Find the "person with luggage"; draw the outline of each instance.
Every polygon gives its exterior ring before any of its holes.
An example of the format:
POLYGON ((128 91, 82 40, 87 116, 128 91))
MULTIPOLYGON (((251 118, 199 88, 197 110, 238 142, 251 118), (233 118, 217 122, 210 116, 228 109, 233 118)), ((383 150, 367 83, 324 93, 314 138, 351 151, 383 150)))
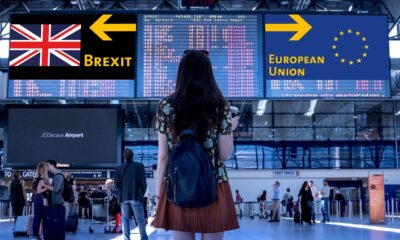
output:
POLYGON ((63 194, 64 200, 65 201, 64 205, 66 208, 66 220, 65 229, 66 233, 73 232, 71 233, 76 233, 76 232, 78 228, 78 214, 79 206, 78 208, 77 198, 78 196, 76 190, 77 188, 76 183, 76 179, 71 176, 72 175, 67 175, 65 179, 65 183, 70 185, 69 186, 71 187, 70 191, 72 191, 71 195, 71 199, 65 199, 65 194, 63 194))
POLYGON ((12 176, 12 180, 9 184, 8 188, 9 192, 9 197, 11 201, 12 211, 13 209, 14 222, 14 226, 16 222, 18 217, 18 216, 22 216, 23 212, 23 209, 27 202, 25 188, 25 183, 23 179, 20 179, 19 172, 15 171, 12 176))
POLYGON ((120 229, 119 227, 121 219, 121 207, 120 205, 117 197, 114 190, 114 181, 111 179, 107 179, 105 182, 106 192, 109 199, 109 213, 114 216, 115 216, 115 227, 110 231, 113 233, 120 233, 120 229))
POLYGON ((309 225, 312 225, 311 218, 312 210, 314 206, 314 200, 310 185, 308 181, 304 181, 304 182, 298 195, 300 199, 301 211, 301 221, 303 222, 309 223, 309 225))
POLYGON ((122 229, 125 240, 130 240, 130 224, 131 212, 133 212, 135 221, 136 221, 140 231, 141 240, 147 240, 148 236, 146 232, 146 228, 144 216, 143 199, 147 186, 145 175, 144 167, 143 163, 133 162, 133 150, 126 148, 123 153, 123 156, 125 163, 117 168, 116 172, 115 185, 119 190, 118 199, 121 204, 122 218, 122 229))
POLYGON ((40 226, 44 217, 44 208, 49 206, 50 195, 50 191, 45 188, 44 185, 45 183, 49 184, 48 173, 48 168, 46 162, 41 162, 37 164, 36 172, 36 176, 33 181, 32 187, 34 194, 34 213, 32 229, 32 234, 35 239, 40 239, 40 226))
POLYGON ((293 209, 294 205, 293 201, 293 197, 290 193, 290 188, 287 188, 287 192, 284 195, 282 202, 285 207, 286 211, 285 215, 287 216, 288 214, 291 219, 293 216, 293 209))
POLYGON ((155 219, 152 223, 153 227, 171 230, 175 240, 194 240, 196 232, 202 234, 202 239, 212 239, 216 240, 223 239, 224 231, 232 230, 239 228, 231 190, 224 161, 232 157, 233 145, 233 136, 232 131, 237 127, 239 117, 233 117, 228 104, 224 98, 215 81, 210 60, 206 50, 186 50, 179 65, 176 84, 174 93, 160 101, 157 110, 154 123, 158 136, 158 157, 156 179, 156 196, 158 203, 155 219), (190 155, 194 165, 214 174, 205 174, 190 167, 186 168, 181 164, 181 168, 173 167, 177 162, 182 163, 181 158, 185 155, 190 155), (181 186, 195 186, 199 183, 203 183, 210 187, 189 192, 183 190, 181 186), (197 155, 187 152, 182 147, 187 143, 191 143, 190 148, 194 148, 197 155), (175 187, 179 187, 183 192, 174 192, 175 187), (190 194, 190 198, 186 200, 184 194, 190 194), (183 183, 179 184, 180 179, 187 179, 183 183), (189 181, 196 177, 196 181, 189 181), (174 177, 178 175, 185 178, 174 177), (177 169, 188 169, 182 171, 177 169), (192 178, 187 174, 192 174, 192 178))
POLYGON ((43 234, 45 240, 50 240, 54 239, 60 240, 65 239, 65 219, 66 214, 64 204, 64 200, 63 196, 65 180, 64 174, 57 168, 57 162, 54 160, 47 160, 48 171, 52 174, 52 185, 44 184, 44 187, 50 191, 50 206, 44 208, 43 234))
POLYGON ((70 215, 77 215, 78 210, 75 201, 75 192, 76 186, 74 186, 75 179, 70 175, 67 173, 63 173, 63 174, 65 181, 64 183, 69 185, 71 189, 70 189, 72 193, 71 194, 71 198, 68 202, 64 197, 65 194, 63 194, 64 202, 64 206, 66 210, 66 214, 65 215, 67 220, 70 215))

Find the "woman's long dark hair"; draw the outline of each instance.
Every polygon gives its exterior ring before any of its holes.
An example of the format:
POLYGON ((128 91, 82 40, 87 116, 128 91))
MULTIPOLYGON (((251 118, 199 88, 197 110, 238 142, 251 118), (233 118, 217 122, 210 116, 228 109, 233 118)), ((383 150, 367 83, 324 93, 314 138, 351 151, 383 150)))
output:
POLYGON ((302 189, 305 189, 308 185, 308 181, 304 181, 302 185, 302 189))
POLYGON ((175 92, 171 95, 176 104, 176 113, 173 125, 175 135, 179 135, 182 130, 190 128, 195 129, 199 141, 202 142, 206 139, 209 127, 218 127, 223 117, 226 102, 215 81, 210 60, 202 51, 192 50, 184 55, 179 65, 175 92))

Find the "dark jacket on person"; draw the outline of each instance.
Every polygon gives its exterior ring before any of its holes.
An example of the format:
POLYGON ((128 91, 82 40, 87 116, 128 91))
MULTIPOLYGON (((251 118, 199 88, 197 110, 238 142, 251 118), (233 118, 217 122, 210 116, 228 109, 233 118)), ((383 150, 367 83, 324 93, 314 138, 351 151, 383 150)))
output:
POLYGON ((144 164, 140 163, 132 161, 133 162, 126 162, 117 168, 116 172, 117 172, 115 180, 115 185, 119 190, 119 194, 118 198, 121 203, 127 201, 133 200, 143 202, 143 197, 147 188, 146 178, 145 177, 144 164))
POLYGON ((15 179, 11 181, 10 186, 10 199, 12 203, 13 204, 18 205, 22 205, 22 207, 25 203, 23 192, 23 187, 20 179, 15 179))
POLYGON ((335 200, 342 202, 340 203, 346 205, 347 204, 345 199, 343 195, 344 194, 338 193, 335 195, 335 200))
POLYGON ((302 188, 299 193, 298 195, 299 199, 301 196, 301 201, 299 202, 303 203, 307 203, 309 201, 314 201, 313 195, 311 190, 310 188, 307 190, 303 188, 302 188))

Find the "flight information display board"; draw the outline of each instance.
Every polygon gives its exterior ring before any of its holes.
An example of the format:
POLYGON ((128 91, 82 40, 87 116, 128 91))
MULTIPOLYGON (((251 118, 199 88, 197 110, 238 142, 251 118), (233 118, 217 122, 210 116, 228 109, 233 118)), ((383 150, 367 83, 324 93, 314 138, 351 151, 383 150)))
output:
POLYGON ((188 49, 201 49, 209 51, 209 56, 212 63, 216 81, 224 96, 228 98, 260 98, 264 96, 262 49, 262 15, 258 14, 249 15, 243 14, 138 14, 138 47, 137 54, 138 58, 137 85, 137 97, 146 98, 156 98, 168 95, 174 91, 178 67, 184 51, 188 49))
POLYGON ((134 98, 134 90, 135 84, 133 80, 8 80, 8 97, 11 98, 56 98, 54 99, 61 98, 103 98, 107 99, 114 98, 134 98))
POLYGON ((390 78, 389 71, 390 67, 389 58, 387 20, 387 15, 321 15, 299 14, 265 14, 265 60, 266 98, 373 98, 390 97, 390 78))

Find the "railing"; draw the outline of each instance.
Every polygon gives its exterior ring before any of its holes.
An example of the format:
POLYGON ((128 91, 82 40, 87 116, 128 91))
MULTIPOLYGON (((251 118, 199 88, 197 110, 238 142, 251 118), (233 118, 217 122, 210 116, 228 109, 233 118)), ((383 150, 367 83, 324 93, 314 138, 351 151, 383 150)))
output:
POLYGON ((385 204, 385 215, 388 220, 392 222, 398 220, 400 220, 399 205, 399 199, 395 198, 389 198, 391 199, 386 199, 385 204))

